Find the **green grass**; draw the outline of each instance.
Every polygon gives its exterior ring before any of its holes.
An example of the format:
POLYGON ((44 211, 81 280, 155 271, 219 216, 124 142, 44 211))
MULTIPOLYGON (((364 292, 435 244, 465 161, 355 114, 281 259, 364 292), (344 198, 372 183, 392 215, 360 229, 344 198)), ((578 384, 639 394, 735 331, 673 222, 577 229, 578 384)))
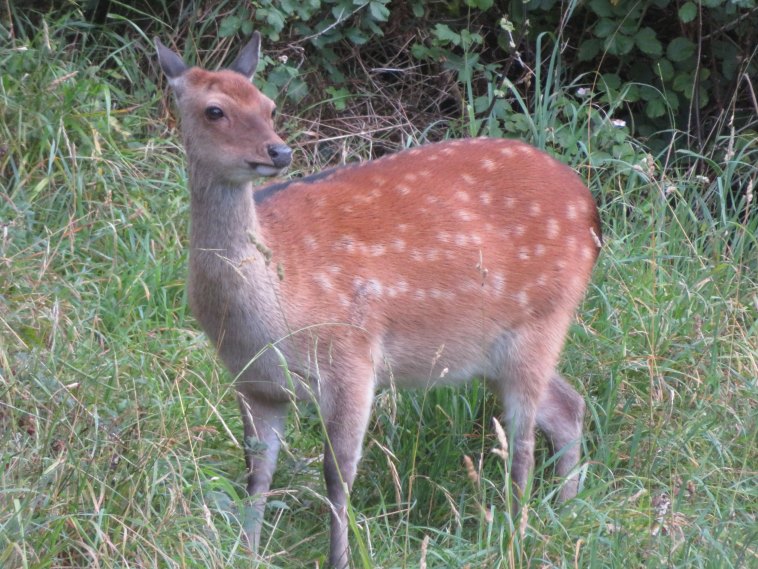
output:
MULTIPOLYGON (((244 479, 240 423, 229 380, 186 308, 184 288, 188 207, 184 161, 176 132, 168 128, 167 99, 157 88, 149 42, 108 35, 95 42, 75 22, 57 21, 33 41, 0 46, 0 138, 5 148, 0 160, 0 566, 9 568, 108 567, 249 567, 237 519, 244 479)), ((556 508, 547 449, 541 448, 524 534, 508 514, 508 482, 490 420, 499 407, 478 383, 463 389, 379 394, 352 501, 354 561, 363 567, 431 567, 745 567, 758 565, 757 395, 758 359, 758 221, 754 201, 732 203, 729 192, 756 182, 758 142, 747 138, 728 159, 712 163, 713 178, 705 184, 690 173, 682 154, 653 159, 653 170, 633 168, 646 160, 642 145, 629 141, 635 160, 578 156, 575 166, 587 174, 600 205, 607 242, 565 351, 561 368, 588 400, 582 491, 575 501, 556 508), (468 474, 463 457, 470 457, 475 475, 468 474)), ((328 543, 328 514, 320 472, 321 434, 316 410, 305 404, 291 419, 267 514, 262 567, 322 567, 328 543)), ((571 135, 581 139, 586 126, 578 122, 571 135)))

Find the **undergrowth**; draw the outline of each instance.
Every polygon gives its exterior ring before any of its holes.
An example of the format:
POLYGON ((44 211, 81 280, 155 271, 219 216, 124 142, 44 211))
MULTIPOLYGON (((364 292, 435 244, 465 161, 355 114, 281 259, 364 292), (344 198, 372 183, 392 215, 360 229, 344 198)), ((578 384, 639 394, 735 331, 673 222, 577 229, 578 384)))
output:
MULTIPOLYGON (((558 59, 545 50, 553 72, 537 81, 543 92, 534 105, 511 94, 522 136, 567 160, 587 180, 601 207, 605 247, 562 359, 562 370, 588 401, 580 495, 558 508, 547 448, 540 447, 531 502, 523 519, 509 516, 507 473, 492 420, 500 408, 477 382, 464 389, 379 393, 352 501, 354 561, 360 567, 747 567, 758 563, 756 544, 756 379, 758 375, 758 225, 754 195, 758 142, 723 133, 724 162, 698 155, 717 176, 706 180, 692 168, 692 152, 651 154, 612 119, 613 109, 576 93, 584 84, 561 85, 558 59)), ((1 46, 0 275, 0 561, 1 567, 249 567, 237 517, 244 481, 240 425, 230 383, 187 310, 184 290, 188 207, 183 155, 155 68, 148 39, 102 35, 96 43, 68 19, 49 23, 31 42, 1 46)), ((291 419, 268 508, 261 567, 322 567, 328 540, 328 512, 321 475, 321 433, 316 410, 304 404, 291 419)), ((333 101, 303 109, 285 107, 281 130, 300 150, 296 171, 313 171, 327 164, 361 159, 436 136, 460 137, 483 127, 462 117, 426 131, 401 118, 355 135, 348 130, 317 146, 312 135, 321 115, 333 116, 333 101)), ((363 111, 377 103, 367 77, 363 111)), ((499 136, 508 125, 489 123, 483 130, 499 136)))

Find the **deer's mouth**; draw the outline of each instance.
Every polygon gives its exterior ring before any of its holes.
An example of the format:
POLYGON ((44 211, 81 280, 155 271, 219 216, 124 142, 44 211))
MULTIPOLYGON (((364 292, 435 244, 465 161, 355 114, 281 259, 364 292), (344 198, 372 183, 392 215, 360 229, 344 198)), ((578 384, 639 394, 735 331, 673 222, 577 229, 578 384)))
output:
POLYGON ((259 163, 248 161, 249 166, 259 175, 262 176, 269 177, 278 175, 283 172, 286 168, 278 168, 272 165, 268 164, 259 163))

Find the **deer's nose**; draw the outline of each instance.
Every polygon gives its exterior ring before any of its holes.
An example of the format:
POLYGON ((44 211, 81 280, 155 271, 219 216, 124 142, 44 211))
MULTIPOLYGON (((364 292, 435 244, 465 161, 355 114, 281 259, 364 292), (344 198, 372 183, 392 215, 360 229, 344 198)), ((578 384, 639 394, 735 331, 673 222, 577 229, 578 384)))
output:
POLYGON ((286 145, 282 144, 273 144, 268 146, 267 150, 268 154, 272 161, 273 166, 277 168, 284 168, 290 165, 292 156, 292 149, 286 145))

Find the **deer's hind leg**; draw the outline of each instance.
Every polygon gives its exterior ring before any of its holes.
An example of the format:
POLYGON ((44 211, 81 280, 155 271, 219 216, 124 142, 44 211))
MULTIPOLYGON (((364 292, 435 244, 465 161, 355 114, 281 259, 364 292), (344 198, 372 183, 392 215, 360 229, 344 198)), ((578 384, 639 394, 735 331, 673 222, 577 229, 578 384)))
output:
POLYGON ((374 394, 374 371, 372 367, 359 365, 335 367, 340 375, 339 381, 330 382, 328 390, 322 389, 321 410, 326 432, 324 455, 324 477, 331 510, 331 528, 329 566, 338 569, 348 569, 350 562, 348 536, 349 535, 347 507, 361 454, 363 441, 370 416, 374 394))
MULTIPOLYGON (((494 386, 502 399, 511 460, 511 478, 514 489, 514 512, 518 510, 525 491, 534 466, 535 427, 544 416, 541 412, 543 401, 552 396, 552 391, 559 389, 552 387, 554 371, 562 346, 569 319, 557 317, 538 326, 505 335, 496 348, 501 372, 494 386)), ((554 428, 551 433, 557 441, 557 432, 554 428)), ((563 464, 568 464, 569 458, 563 464)))
POLYGON ((559 493, 559 500, 564 501, 575 496, 578 489, 578 474, 573 472, 580 459, 581 451, 581 441, 585 408, 585 403, 581 395, 568 384, 558 373, 554 372, 551 377, 549 385, 544 395, 537 414, 537 425, 549 440, 553 453, 559 455, 556 462, 556 473, 561 477, 566 479, 559 493))

